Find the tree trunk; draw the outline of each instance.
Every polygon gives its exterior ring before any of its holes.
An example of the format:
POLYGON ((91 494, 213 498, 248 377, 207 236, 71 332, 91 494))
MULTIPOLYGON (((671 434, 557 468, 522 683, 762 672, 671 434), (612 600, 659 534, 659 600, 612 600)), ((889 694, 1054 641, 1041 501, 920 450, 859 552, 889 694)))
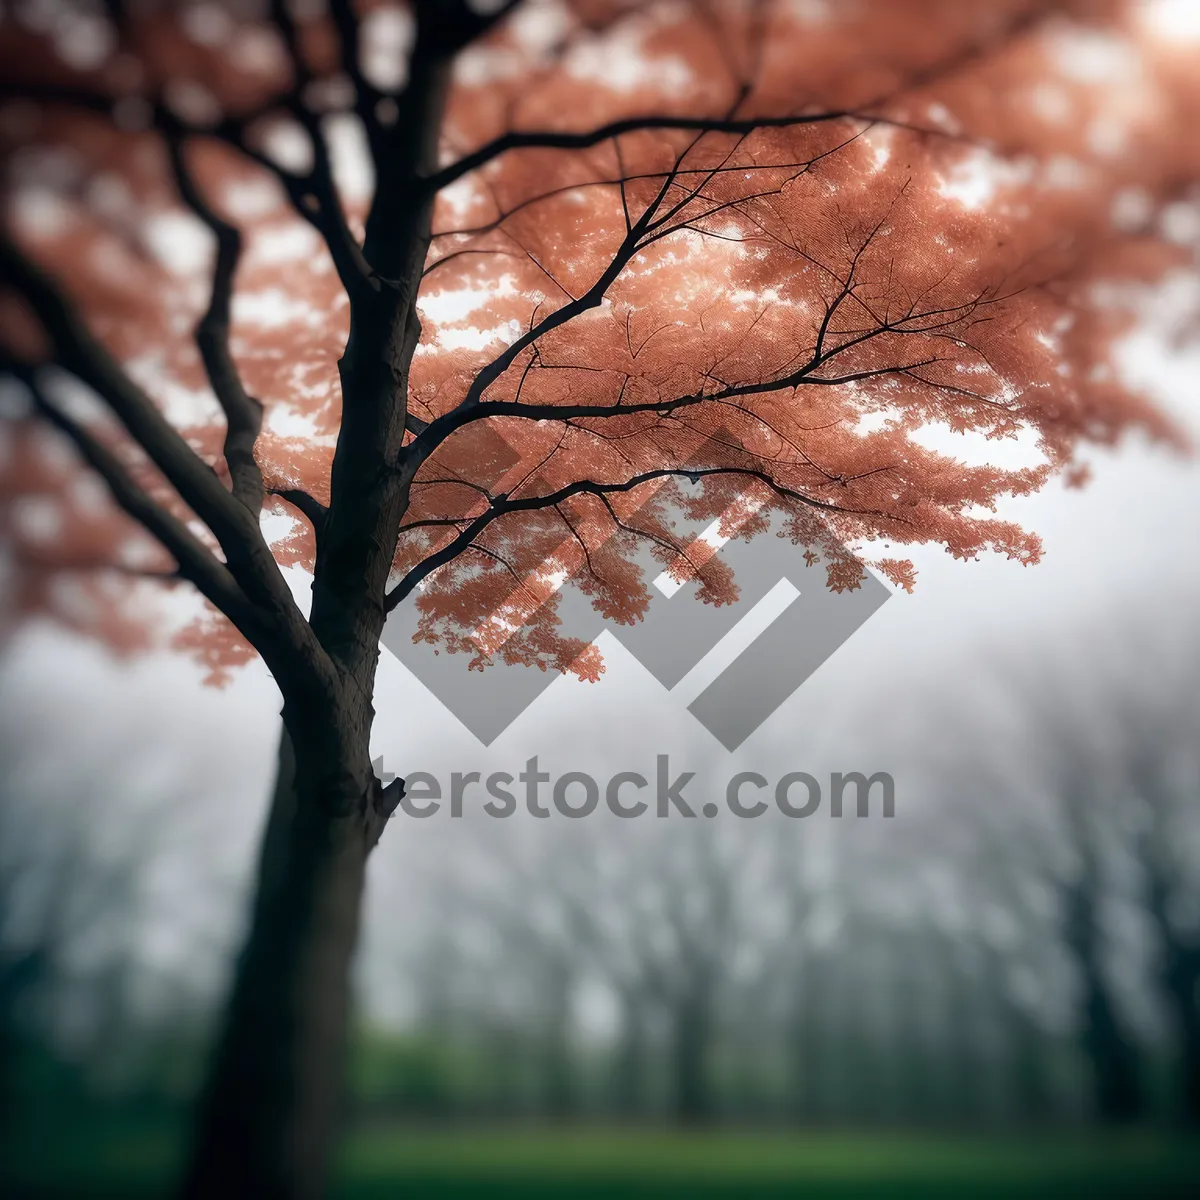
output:
POLYGON ((1192 1131, 1200 1129, 1200 953, 1173 943, 1168 948, 1168 964, 1162 975, 1163 986, 1175 1021, 1178 1041, 1179 1102, 1181 1119, 1192 1131))
POLYGON ((570 1036, 569 1013, 571 977, 561 962, 551 962, 547 991, 549 1010, 546 1015, 543 1049, 544 1101, 544 1113, 551 1120, 564 1120, 574 1115, 576 1105, 570 1036))
POLYGON ((819 1027, 820 971, 814 956, 809 956, 796 971, 790 987, 791 1008, 788 1018, 789 1075, 790 1110, 795 1120, 802 1124, 811 1124, 817 1117, 819 1102, 818 1060, 820 1056, 822 1039, 819 1027))
POLYGON ((1197 982, 1193 980, 1188 1012, 1180 1018, 1184 1026, 1182 1062, 1183 1084, 1183 1104, 1185 1121, 1192 1130, 1200 1129, 1200 1014, 1197 1010, 1197 982))
POLYGON ((1092 1105, 1095 1116, 1104 1124, 1131 1123, 1141 1115, 1142 1101, 1137 1051, 1124 1026, 1102 960, 1092 871, 1088 870, 1083 879, 1067 887, 1066 942, 1075 960, 1082 984, 1082 1007, 1079 1040, 1091 1077, 1092 1105))
POLYGON ((1007 998, 1004 1009, 1007 1028, 1009 1079, 1009 1094, 1014 1116, 1022 1123, 1037 1126, 1052 1113, 1052 1091, 1047 1071, 1050 1046, 1049 1040, 1033 1017, 1014 1000, 1007 998))
POLYGON ((633 1119, 640 1115, 643 1102, 643 1084, 646 1055, 646 1036, 638 995, 632 986, 621 991, 621 1026, 611 1083, 611 1100, 613 1112, 620 1119, 633 1119))
POLYGON ((1139 1051, 1127 1029, 1104 965, 1104 934, 1100 911, 1103 881, 1095 833, 1088 820, 1088 807, 1085 798, 1073 793, 1066 798, 1065 815, 1080 858, 1079 876, 1063 885, 1065 943, 1074 960, 1081 983, 1082 999, 1079 1043, 1091 1073, 1093 1112, 1101 1123, 1114 1125, 1131 1123, 1142 1116, 1144 1099, 1140 1076, 1139 1051))
POLYGON ((705 1123, 712 1116, 707 1075, 711 1020, 705 984, 701 984, 682 998, 676 1009, 673 1034, 673 1063, 675 1115, 680 1124, 691 1125, 705 1123))
POLYGON ((1166 850, 1169 835, 1162 806, 1156 803, 1151 810, 1156 822, 1153 833, 1142 845, 1142 857, 1148 885, 1147 908, 1159 934, 1161 959, 1159 981, 1176 1026, 1178 1057, 1180 1119, 1192 1130, 1200 1129, 1200 940, 1185 937, 1175 926, 1171 916, 1173 886, 1166 850))
POLYGON ((256 892, 245 943, 235 969, 232 988, 198 1113, 182 1194, 185 1200, 250 1197, 260 1200, 305 1200, 323 1193, 342 1089, 350 994, 350 970, 358 934, 367 858, 379 831, 374 780, 352 785, 363 789, 362 804, 348 803, 346 773, 330 763, 315 763, 308 750, 299 764, 287 731, 281 737, 279 776, 263 838, 256 892))

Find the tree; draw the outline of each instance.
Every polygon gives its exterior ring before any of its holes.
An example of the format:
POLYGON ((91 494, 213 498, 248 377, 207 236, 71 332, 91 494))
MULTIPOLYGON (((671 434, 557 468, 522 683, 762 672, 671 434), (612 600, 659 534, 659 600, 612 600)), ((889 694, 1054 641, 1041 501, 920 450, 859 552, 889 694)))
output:
MULTIPOLYGON (((197 830, 188 813, 203 814, 203 763, 141 763, 141 778, 121 789, 109 784, 132 755, 127 739, 116 739, 101 747, 99 783, 88 768, 86 753, 67 761, 45 754, 45 744, 29 732, 39 724, 31 715, 21 730, 6 729, 0 737, 0 755, 7 767, 0 793, 0 1091, 0 1136, 17 1137, 30 1116, 92 1091, 120 1092, 152 1079, 138 1079, 146 1042, 134 995, 155 991, 171 974, 171 965, 150 964, 137 951, 145 931, 155 862, 174 840, 195 840, 197 830), (162 781, 179 768, 195 782, 184 785, 184 813, 162 781), (43 1079, 28 1069, 35 1062, 56 1063, 55 1073, 43 1079)), ((171 916, 193 963, 203 965, 211 939, 202 922, 189 928, 178 908, 171 916)), ((173 907, 158 897, 156 914, 173 907)))
POLYGON ((491 971, 476 961, 468 977, 489 980, 492 993, 502 994, 499 971, 531 992, 517 1008, 537 1050, 548 1114, 568 1115, 579 1105, 571 1059, 570 995, 583 980, 600 984, 613 1000, 618 1022, 610 1092, 613 1106, 621 1117, 636 1116, 648 1099, 647 1061, 661 1048, 670 1114, 683 1125, 712 1118, 716 1109, 710 1059, 719 1031, 722 992, 727 992, 732 958, 753 940, 740 876, 755 857, 750 846, 706 825, 682 831, 609 822, 608 828, 566 829, 537 847, 531 861, 488 839, 485 862, 464 860, 461 843, 438 874, 461 893, 455 908, 466 908, 487 934, 470 940, 492 947, 491 971), (664 1038, 651 1038, 653 1025, 664 1026, 664 1038))
POLYGON ((1189 636, 1182 647, 1158 645, 1157 670, 1133 681, 1118 677, 1106 690, 1113 694, 1118 734, 1116 738, 1115 785, 1121 805, 1119 828, 1140 876, 1139 897, 1155 939, 1154 979, 1173 1028, 1176 1052, 1173 1086, 1180 1121, 1191 1129, 1200 1125, 1200 931, 1196 921, 1195 870, 1195 801, 1200 775, 1200 760, 1195 747, 1195 729, 1200 710, 1200 696, 1187 664, 1194 659, 1194 640, 1189 636))
POLYGON ((7 14, 3 50, 6 231, 3 242, 5 361, 29 452, 5 481, 21 604, 51 606, 79 626, 113 632, 117 583, 132 577, 191 583, 212 610, 180 638, 220 675, 257 653, 280 686, 284 734, 250 926, 199 1121, 186 1194, 312 1195, 319 1189, 331 1135, 366 861, 403 792, 374 778, 368 747, 379 638, 388 613, 409 598, 421 609, 421 635, 484 665, 495 657, 597 677, 598 653, 557 628, 555 580, 569 573, 608 618, 636 620, 649 595, 632 549, 641 543, 678 576, 698 574, 705 601, 730 599, 734 583, 689 531, 716 518, 749 537, 777 513, 838 590, 857 586, 867 561, 910 588, 912 565, 873 548, 935 541, 965 560, 987 549, 1033 563, 1038 539, 988 511, 1076 466, 1077 447, 1139 425, 1166 436, 1168 424, 1125 386, 1109 359, 1127 315, 1099 281, 1159 276, 1177 251, 1157 236, 1159 209, 1194 177, 1195 88, 1133 4, 884 0, 856 5, 553 3, 416 0, 404 9, 374 3, 181 5, 67 0, 7 14), (997 440, 1031 435, 1039 450, 1025 467, 971 466, 927 443, 936 426, 997 440), (100 505, 58 453, 63 439, 112 495, 100 505), (1078 48, 1108 54, 1129 85, 1070 65, 1078 48), (284 570, 311 571, 311 609, 300 608, 284 570))
MULTIPOLYGON (((1042 998, 1075 994, 1072 1027, 1088 1087, 1088 1106, 1099 1119, 1117 1124, 1154 1115, 1153 1094, 1142 1078, 1159 1041, 1144 1012, 1159 1010, 1170 1031, 1172 1109, 1183 1123, 1195 1124, 1200 1087, 1200 1018, 1197 1001, 1200 961, 1194 888, 1197 689, 1189 669, 1196 656, 1190 629, 1181 637, 1173 603, 1164 609, 1142 602, 1135 608, 1110 607, 1099 624, 1045 640, 1039 653, 1022 662, 1009 655, 978 673, 970 705, 957 696, 937 712, 937 725, 955 730, 937 767, 937 786, 964 821, 941 821, 921 838, 947 862, 957 862, 974 903, 1006 914, 1022 935, 1006 939, 1010 978, 1037 982, 1042 998), (964 756, 961 746, 986 744, 986 752, 964 756), (1075 981, 1049 982, 1066 965, 1075 981)), ((1018 1083, 1032 1112, 1046 1086, 1028 1073, 1042 1037, 1014 993, 991 988, 1008 1005, 1018 1083)))
MULTIPOLYGON (((1142 1051, 1123 1005, 1112 964, 1111 911, 1114 899, 1111 863, 1115 821, 1111 748, 1117 734, 1111 712, 1095 704, 1109 689, 1094 686, 1086 694, 1072 662, 1060 660, 1052 676, 1045 661, 1060 647, 1045 647, 1042 660, 993 665, 991 687, 982 686, 968 716, 945 714, 947 720, 989 730, 989 751, 980 758, 963 759, 939 772, 941 787, 966 805, 967 823, 948 828, 943 847, 957 860, 984 927, 988 910, 1004 912, 1022 933, 1008 949, 1009 964, 988 963, 994 974, 1008 975, 1008 995, 1001 994, 1014 1043, 1013 1066, 1026 1073, 1038 1039, 1036 1022, 1010 991, 1018 978, 1040 981, 1041 995, 1074 993, 1073 1034, 1087 1087, 1087 1108, 1102 1122, 1120 1125, 1143 1117, 1142 1051), (1050 987, 1056 965, 1067 965, 1073 980, 1050 987)), ((1031 1100, 1046 1087, 1029 1073, 1018 1084, 1031 1100)), ((984 951, 990 958, 1001 949, 993 945, 984 951)))

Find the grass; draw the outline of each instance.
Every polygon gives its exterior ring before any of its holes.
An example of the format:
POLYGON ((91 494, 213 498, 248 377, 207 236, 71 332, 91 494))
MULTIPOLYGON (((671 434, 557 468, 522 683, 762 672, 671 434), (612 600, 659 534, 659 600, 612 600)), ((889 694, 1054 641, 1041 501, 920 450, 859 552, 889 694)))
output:
MULTIPOLYGON (((1149 1135, 1120 1136, 968 1137, 890 1134, 713 1132, 692 1134, 660 1131, 506 1129, 469 1131, 374 1128, 354 1132, 343 1147, 333 1196, 340 1200, 517 1198, 524 1200, 626 1198, 725 1200, 795 1196, 806 1200, 983 1198, 1083 1196, 1090 1197, 1188 1197, 1200 1190, 1200 1147, 1149 1135)), ((176 1161, 176 1140, 162 1129, 128 1127, 104 1131, 59 1129, 40 1137, 26 1137, 5 1156, 5 1197, 88 1198, 162 1196, 176 1161)))

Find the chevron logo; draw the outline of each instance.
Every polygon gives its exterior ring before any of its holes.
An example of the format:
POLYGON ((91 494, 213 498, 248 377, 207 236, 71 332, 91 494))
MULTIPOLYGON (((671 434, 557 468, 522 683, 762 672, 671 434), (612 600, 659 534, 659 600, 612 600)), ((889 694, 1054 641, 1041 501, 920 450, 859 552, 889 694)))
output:
MULTIPOLYGON (((561 587, 559 610, 563 634, 591 642, 606 629, 730 752, 738 747, 893 596, 890 588, 869 570, 858 590, 835 593, 826 588, 822 571, 804 568, 801 554, 790 541, 763 533, 749 540, 726 541, 717 551, 732 570, 740 591, 737 601, 720 607, 695 601, 696 579, 680 584, 665 573, 657 577, 644 619, 632 626, 607 622, 570 578, 561 587)), ((413 642, 420 616, 413 595, 390 614, 381 642, 482 744, 489 745, 555 680, 555 673, 498 661, 483 671, 468 671, 466 655, 437 654, 431 645, 413 642)), ((493 457, 505 474, 520 458, 510 446, 493 457)), ((656 565, 647 553, 644 567, 656 565)))

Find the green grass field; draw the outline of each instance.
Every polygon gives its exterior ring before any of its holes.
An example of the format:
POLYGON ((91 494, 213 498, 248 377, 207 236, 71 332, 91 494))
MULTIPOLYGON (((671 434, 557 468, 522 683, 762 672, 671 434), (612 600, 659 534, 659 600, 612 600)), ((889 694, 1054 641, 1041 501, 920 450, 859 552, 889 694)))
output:
MULTIPOLYGON (((706 1133, 516 1130, 462 1132, 375 1129, 356 1132, 344 1146, 333 1196, 346 1200, 396 1198, 571 1197, 677 1197, 726 1198, 795 1196, 813 1200, 827 1198, 1054 1197, 1185 1197, 1200 1193, 1200 1148, 1149 1136, 1113 1137, 978 1138, 860 1134, 706 1133)), ((26 1138, 6 1156, 6 1197, 122 1197, 131 1200, 163 1194, 175 1157, 174 1138, 147 1129, 84 1133, 60 1129, 41 1138, 26 1138)))

